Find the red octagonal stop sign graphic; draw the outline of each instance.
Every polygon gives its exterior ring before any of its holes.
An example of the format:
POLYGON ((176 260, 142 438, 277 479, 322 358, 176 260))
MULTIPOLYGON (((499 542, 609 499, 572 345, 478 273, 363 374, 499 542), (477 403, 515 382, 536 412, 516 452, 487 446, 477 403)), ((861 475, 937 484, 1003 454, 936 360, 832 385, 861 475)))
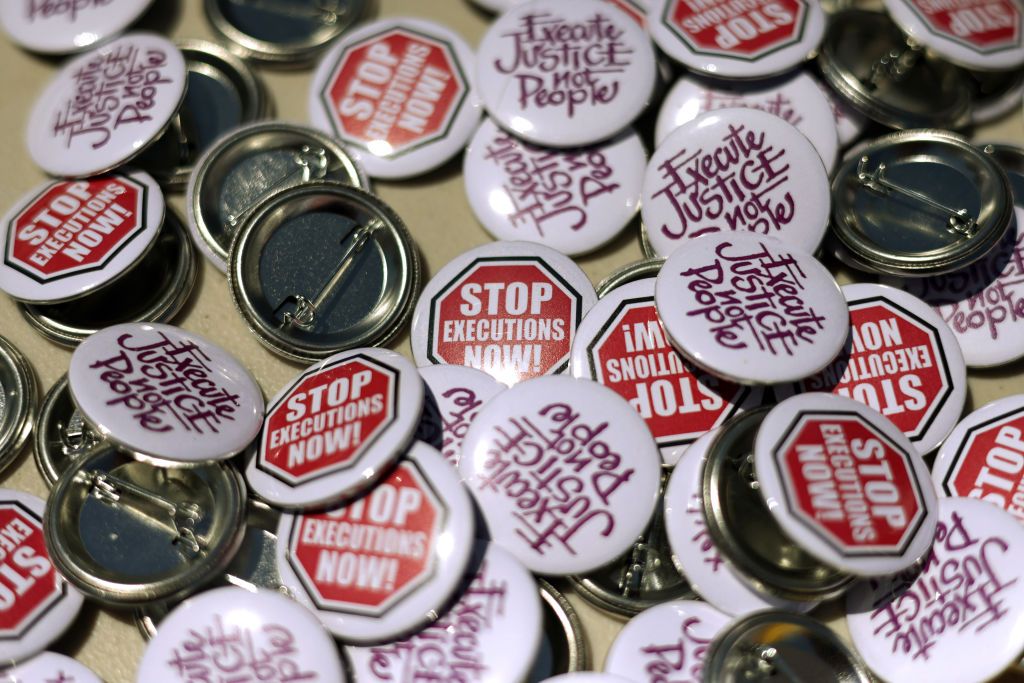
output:
POLYGON ((791 511, 805 526, 844 556, 898 554, 912 541, 926 512, 924 500, 909 455, 856 414, 803 414, 796 420, 779 446, 775 460, 786 492, 786 502, 791 511))
POLYGON ((301 484, 357 464, 359 457, 394 419, 397 387, 397 371, 367 356, 356 355, 311 372, 299 379, 290 390, 268 410, 261 439, 258 467, 269 474, 289 483, 301 484))
POLYGON ((4 258, 7 264, 39 282, 53 281, 69 275, 100 269, 145 227, 146 201, 146 188, 124 175, 109 175, 91 179, 56 182, 34 199, 8 224, 4 258))
POLYGON ((968 46, 982 52, 993 52, 1007 48, 1019 45, 1021 17, 1015 0, 958 0, 954 2, 931 0, 904 0, 932 32, 968 46))
POLYGON ((942 483, 945 493, 950 496, 978 498, 996 504, 1024 522, 1024 412, 1015 410, 975 426, 965 433, 960 445, 953 457, 953 463, 942 483))
POLYGON ((344 507, 325 513, 299 516, 291 531, 288 560, 313 601, 320 609, 361 614, 381 615, 432 575, 436 546, 445 519, 446 507, 413 461, 405 461, 366 495, 344 507))
POLYGON ((640 298, 623 301, 587 349, 587 357, 594 378, 626 399, 644 419, 661 447, 690 443, 718 426, 735 413, 749 389, 696 370, 680 356, 668 342, 657 314, 653 298, 640 298))
POLYGON ((398 156, 431 141, 445 136, 469 91, 468 83, 453 47, 444 41, 406 28, 393 28, 354 44, 343 51, 321 94, 321 98, 334 131, 343 140, 360 146, 379 156, 398 156))
POLYGON ((669 0, 661 21, 696 53, 725 55, 733 58, 755 60, 800 40, 807 15, 807 3, 815 0, 669 0))
POLYGON ((470 366, 487 372, 503 383, 510 384, 558 370, 567 362, 575 330, 579 322, 582 296, 540 259, 521 259, 481 258, 473 262, 435 295, 430 304, 428 354, 433 363, 470 366))
POLYGON ((40 520, 32 511, 16 502, 1 502, 0 507, 0 638, 18 638, 34 624, 65 595, 65 586, 52 566, 46 549, 40 520))

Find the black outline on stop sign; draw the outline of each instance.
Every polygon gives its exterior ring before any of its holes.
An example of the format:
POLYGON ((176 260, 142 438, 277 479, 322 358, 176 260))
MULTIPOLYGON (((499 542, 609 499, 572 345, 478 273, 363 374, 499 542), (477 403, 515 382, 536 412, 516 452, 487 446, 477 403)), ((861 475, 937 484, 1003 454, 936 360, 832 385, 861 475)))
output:
POLYGON ((990 430, 997 423, 1007 421, 1007 418, 1019 418, 1024 415, 1024 409, 1019 408, 1010 410, 971 427, 965 431, 964 436, 952 458, 953 466, 949 468, 942 482, 943 493, 951 497, 958 497, 965 494, 957 494, 952 487, 952 481, 958 474, 964 463, 964 459, 968 454, 968 448, 973 445, 972 442, 977 432, 990 430))
POLYGON ((665 8, 659 20, 674 36, 686 45, 689 50, 695 54, 710 55, 750 62, 755 62, 768 56, 780 50, 788 48, 800 42, 803 38, 809 14, 812 10, 810 3, 821 0, 794 0, 800 6, 802 15, 798 22, 799 26, 793 35, 781 44, 767 49, 755 55, 746 55, 734 53, 727 49, 711 49, 698 47, 685 32, 677 28, 670 16, 677 5, 686 0, 671 0, 665 4, 665 8))
MULTIPOLYGON (((60 589, 48 599, 49 605, 45 600, 35 611, 19 630, 13 631, 8 635, 3 635, 4 631, 0 628, 0 641, 16 640, 21 638, 51 611, 63 601, 67 594, 67 582, 63 579, 50 559, 47 550, 47 560, 60 589)), ((37 522, 38 526, 37 533, 42 534, 42 518, 19 501, 0 501, 0 508, 17 508, 21 513, 37 522)))

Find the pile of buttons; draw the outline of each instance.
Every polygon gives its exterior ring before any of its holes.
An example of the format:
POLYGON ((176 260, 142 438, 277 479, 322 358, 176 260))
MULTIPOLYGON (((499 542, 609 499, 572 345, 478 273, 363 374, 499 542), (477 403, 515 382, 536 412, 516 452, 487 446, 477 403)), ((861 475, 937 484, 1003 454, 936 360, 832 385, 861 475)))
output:
POLYGON ((1020 112, 1024 94, 1023 0, 473 0, 492 20, 476 50, 454 29, 425 18, 374 16, 372 3, 205 0, 202 7, 220 42, 169 39, 140 29, 158 13, 148 0, 62 3, 9 0, 0 7, 0 25, 22 49, 69 57, 37 97, 28 118, 27 155, 52 178, 3 209, 0 287, 40 336, 72 350, 66 372, 36 407, 37 378, 25 355, 0 336, 0 471, 9 471, 29 441, 49 496, 0 488, 0 682, 100 681, 58 639, 81 628, 84 602, 131 614, 148 645, 134 672, 136 682, 443 681, 597 683, 672 681, 988 681, 1017 665, 1024 652, 1024 393, 969 410, 968 373, 1024 359, 1020 222, 1024 220, 1024 145, 976 143, 958 131, 1020 112), (446 238, 409 226, 371 184, 448 175, 460 162, 467 201, 488 240, 425 274, 421 247, 446 238), (186 317, 203 265, 254 337, 292 368, 292 379, 271 398, 231 349, 171 323, 186 317), (255 67, 309 67, 307 123, 278 121, 255 67), (595 287, 576 259, 612 247, 634 228, 645 259, 624 265, 595 287), (602 661, 589 653, 585 628, 563 590, 624 624, 602 661), (184 218, 166 199, 184 192, 184 218), (407 331, 411 354, 391 351, 407 331))

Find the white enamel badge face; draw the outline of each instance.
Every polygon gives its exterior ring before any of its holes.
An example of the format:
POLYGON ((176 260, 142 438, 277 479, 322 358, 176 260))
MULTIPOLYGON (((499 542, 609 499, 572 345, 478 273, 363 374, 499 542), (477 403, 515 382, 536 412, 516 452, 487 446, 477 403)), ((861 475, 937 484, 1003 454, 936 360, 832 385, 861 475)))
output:
POLYGON ((0 672, 0 683, 103 683, 94 673, 77 661, 64 655, 52 652, 44 652, 11 668, 0 672))
POLYGON ((108 0, 49 2, 40 2, 36 0, 9 0, 0 4, 0 24, 13 41, 31 51, 54 55, 78 52, 118 34, 132 24, 149 8, 154 0, 119 0, 115 3, 108 0))
POLYGON ((418 368, 425 385, 423 412, 414 438, 436 447, 453 466, 457 466, 461 451, 462 440, 482 406, 489 400, 506 388, 486 373, 469 367, 452 365, 436 365, 418 368))

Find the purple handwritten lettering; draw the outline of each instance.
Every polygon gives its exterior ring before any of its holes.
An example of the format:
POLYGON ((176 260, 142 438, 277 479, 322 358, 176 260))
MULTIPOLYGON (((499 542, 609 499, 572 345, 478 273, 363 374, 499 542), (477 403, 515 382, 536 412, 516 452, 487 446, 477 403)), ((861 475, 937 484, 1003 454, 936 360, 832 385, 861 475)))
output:
POLYGON ((27 7, 27 16, 30 21, 34 21, 38 18, 47 19, 55 17, 65 17, 71 22, 75 22, 80 12, 110 5, 114 0, 29 0, 27 7))
POLYGON ((782 93, 771 93, 761 99, 738 93, 708 91, 702 93, 700 113, 726 108, 748 108, 767 112, 779 117, 797 127, 804 119, 796 109, 794 102, 782 93))
POLYGON ((441 397, 447 410, 442 409, 437 401, 427 401, 424 409, 424 413, 417 431, 416 439, 439 446, 442 453, 451 464, 457 465, 461 449, 462 441, 483 402, 471 388, 455 387, 444 392, 441 397))
POLYGON ((672 683, 678 679, 671 675, 685 671, 685 680, 699 681, 703 680, 702 675, 703 661, 712 639, 699 636, 701 621, 698 617, 690 617, 681 624, 680 635, 674 642, 662 645, 652 644, 641 649, 641 654, 645 662, 644 671, 647 683, 672 683))

